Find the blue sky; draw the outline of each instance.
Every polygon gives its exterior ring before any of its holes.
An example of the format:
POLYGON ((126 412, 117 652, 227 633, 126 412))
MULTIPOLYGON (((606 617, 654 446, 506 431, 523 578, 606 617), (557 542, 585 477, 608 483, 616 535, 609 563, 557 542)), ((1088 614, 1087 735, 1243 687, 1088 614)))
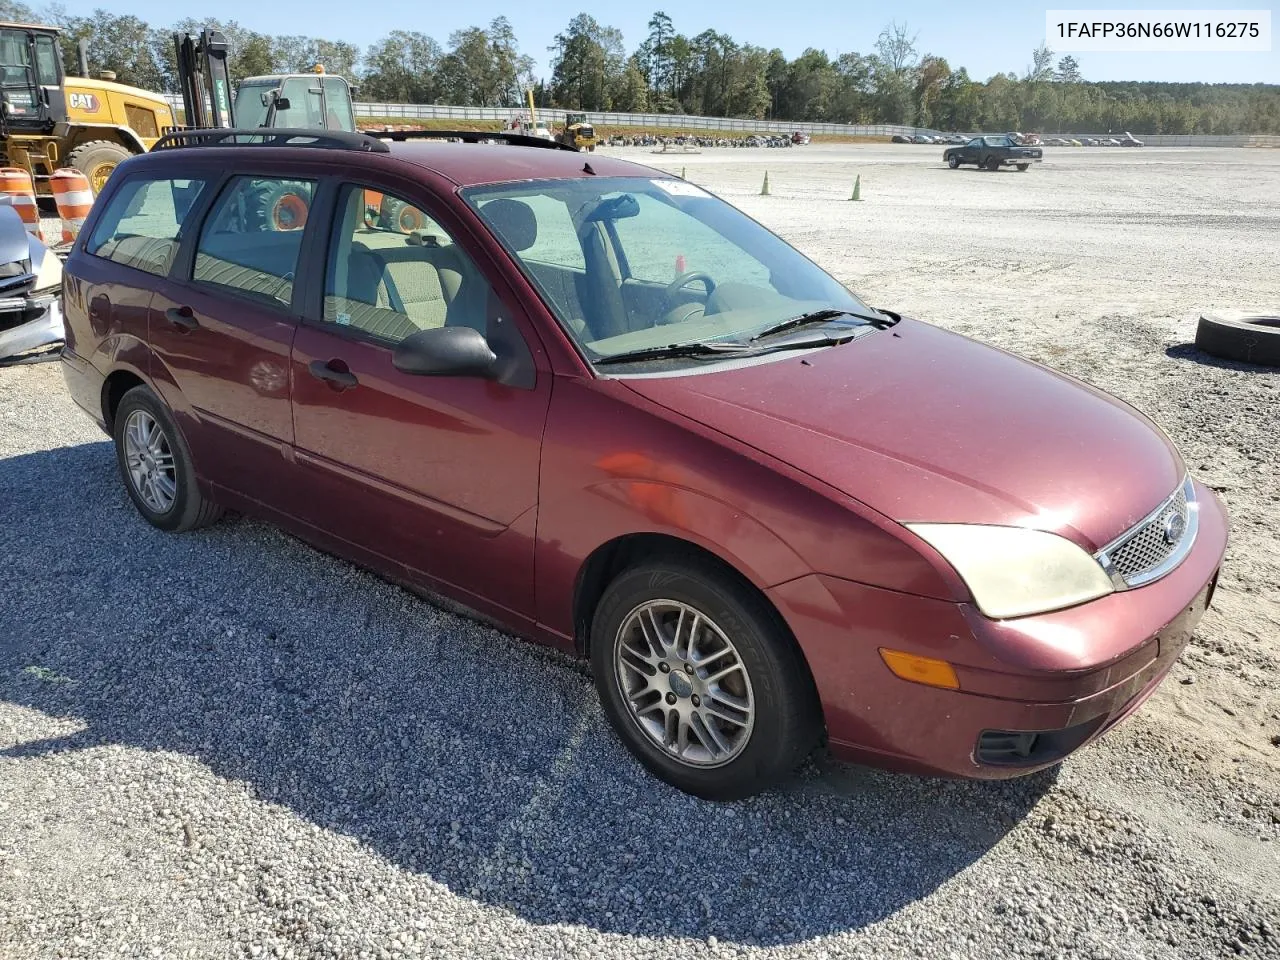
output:
MULTIPOLYGON (((831 0, 737 0, 732 5, 701 0, 661 0, 677 30, 691 36, 711 26, 741 42, 780 48, 791 58, 813 45, 833 55, 847 51, 870 52, 880 31, 891 18, 907 24, 918 36, 917 49, 945 57, 953 69, 964 65, 977 80, 998 72, 1023 72, 1030 63, 1032 49, 1044 39, 1046 8, 1087 7, 1062 0, 1037 5, 1008 0, 998 5, 942 0, 907 0, 885 5, 838 4, 831 0)), ((513 25, 523 51, 537 59, 542 75, 549 73, 548 45, 571 17, 585 9, 603 23, 620 28, 629 51, 644 39, 654 2, 609 7, 568 0, 432 3, 421 0, 380 0, 366 5, 308 0, 222 0, 203 8, 209 14, 267 33, 299 33, 345 39, 363 47, 393 29, 418 30, 445 44, 451 31, 506 15, 513 25)), ((1280 83, 1280 53, 1274 45, 1272 52, 1175 54, 1075 53, 1087 80, 1142 80, 1280 83)), ((81 14, 105 5, 115 13, 131 13, 162 27, 183 16, 201 16, 203 5, 151 0, 62 0, 68 13, 81 14)), ((1268 9, 1269 0, 1220 3, 1193 0, 1182 5, 1189 9, 1268 9)), ((1175 3, 1117 3, 1113 5, 1127 9, 1167 9, 1175 3)))

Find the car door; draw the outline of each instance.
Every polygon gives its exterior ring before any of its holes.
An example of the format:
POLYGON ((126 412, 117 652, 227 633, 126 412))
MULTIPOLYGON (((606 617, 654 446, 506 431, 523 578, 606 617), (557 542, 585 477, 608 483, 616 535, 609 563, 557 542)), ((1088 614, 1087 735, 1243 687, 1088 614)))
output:
POLYGON ((967 163, 978 163, 980 158, 983 145, 983 138, 972 138, 964 147, 961 152, 961 161, 967 163))
POLYGON ((164 375, 155 377, 172 409, 186 410, 194 424, 197 466, 202 476, 217 485, 278 509, 284 484, 270 482, 284 467, 293 436, 289 389, 289 353, 297 323, 297 277, 314 181, 271 176, 237 175, 226 178, 204 207, 198 229, 185 245, 170 275, 157 285, 150 312, 150 340, 164 375))
POLYGON ((332 213, 324 279, 293 342, 291 369, 298 483, 292 509, 303 522, 402 566, 410 579, 441 587, 481 611, 533 617, 532 571, 541 440, 552 382, 539 341, 491 260, 476 260, 464 246, 465 228, 421 195, 371 184, 334 183, 329 190, 332 213), (448 326, 473 328, 485 336, 499 363, 496 377, 419 375, 403 372, 394 363, 397 347, 413 334, 448 326))

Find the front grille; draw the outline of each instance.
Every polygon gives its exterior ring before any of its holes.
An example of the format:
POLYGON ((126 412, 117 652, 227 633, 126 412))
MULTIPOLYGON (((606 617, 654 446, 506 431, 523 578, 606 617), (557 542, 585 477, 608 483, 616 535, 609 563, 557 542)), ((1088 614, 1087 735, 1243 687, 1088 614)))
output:
POLYGON ((1197 506, 1194 499, 1194 490, 1188 479, 1164 504, 1099 554, 1099 559, 1114 578, 1118 577, 1126 587, 1138 586, 1162 576, 1178 564, 1190 549, 1196 533, 1197 523, 1197 506))

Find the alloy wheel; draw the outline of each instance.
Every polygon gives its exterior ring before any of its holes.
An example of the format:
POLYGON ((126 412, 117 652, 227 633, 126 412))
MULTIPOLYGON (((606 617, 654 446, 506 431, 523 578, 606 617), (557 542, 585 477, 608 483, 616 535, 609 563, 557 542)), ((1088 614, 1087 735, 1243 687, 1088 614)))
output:
POLYGON ((660 599, 640 604, 625 617, 616 637, 614 658, 617 680, 634 721, 650 741, 679 762, 702 768, 722 766, 736 758, 749 743, 755 720, 755 702, 750 678, 737 648, 717 624, 693 607, 679 601, 660 599))
POLYGON ((124 443, 126 464, 131 484, 139 497, 148 508, 158 514, 167 513, 173 506, 177 496, 177 471, 168 439, 156 419, 145 410, 134 410, 126 420, 124 443))

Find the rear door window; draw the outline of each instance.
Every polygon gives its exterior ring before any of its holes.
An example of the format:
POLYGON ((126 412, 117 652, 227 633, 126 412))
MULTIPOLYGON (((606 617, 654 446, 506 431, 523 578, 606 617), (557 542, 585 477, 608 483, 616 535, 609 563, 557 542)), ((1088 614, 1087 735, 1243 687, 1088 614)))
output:
POLYGON ((245 176, 232 178, 212 206, 202 228, 196 247, 192 279, 198 283, 209 285, 277 307, 287 307, 292 301, 293 284, 303 236, 315 190, 315 181, 245 176))
POLYGON ((178 248, 184 223, 199 196, 207 187, 207 181, 198 179, 161 179, 133 178, 114 193, 84 247, 89 254, 160 276, 167 275, 178 248))

